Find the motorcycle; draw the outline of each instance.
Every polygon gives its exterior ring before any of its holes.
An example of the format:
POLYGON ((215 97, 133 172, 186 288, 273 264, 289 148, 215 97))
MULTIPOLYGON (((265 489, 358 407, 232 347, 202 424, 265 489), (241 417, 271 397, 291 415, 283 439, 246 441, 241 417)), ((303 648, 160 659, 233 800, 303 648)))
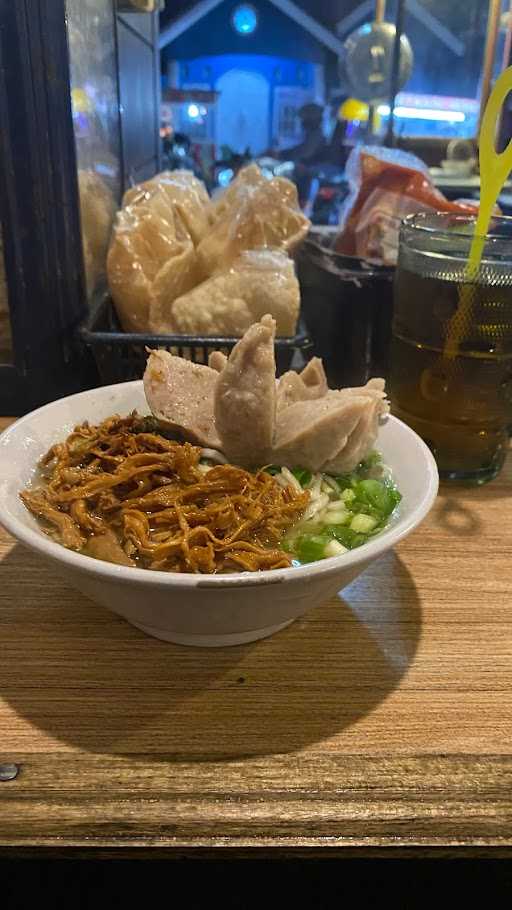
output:
POLYGON ((311 166, 298 165, 291 161, 284 161, 268 156, 252 158, 248 152, 242 155, 230 151, 221 160, 216 162, 214 183, 217 190, 223 189, 230 184, 240 170, 252 161, 258 165, 264 175, 269 179, 276 177, 285 177, 296 184, 302 209, 315 225, 336 225, 339 221, 340 210, 348 192, 348 185, 345 179, 343 170, 338 166, 327 163, 311 166))
POLYGON ((327 164, 315 169, 312 191, 313 199, 308 214, 313 224, 320 225, 339 225, 341 209, 349 191, 349 187, 342 170, 335 166, 327 164))
POLYGON ((192 153, 192 144, 190 139, 185 133, 173 133, 172 136, 163 136, 163 148, 162 161, 164 169, 173 170, 187 170, 191 171, 200 179, 206 182, 205 176, 199 163, 192 153))

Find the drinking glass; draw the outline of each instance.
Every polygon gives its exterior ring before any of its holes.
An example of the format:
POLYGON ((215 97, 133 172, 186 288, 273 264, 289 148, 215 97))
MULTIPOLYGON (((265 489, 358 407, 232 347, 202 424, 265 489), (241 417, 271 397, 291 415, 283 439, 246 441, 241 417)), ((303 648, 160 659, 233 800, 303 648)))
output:
POLYGON ((508 430, 512 416, 512 218, 493 216, 478 272, 468 277, 467 262, 476 220, 470 216, 442 213, 423 213, 406 217, 402 223, 394 292, 394 306, 389 387, 392 411, 418 433, 430 447, 436 459, 441 478, 479 484, 494 478, 503 465, 508 445, 508 430))

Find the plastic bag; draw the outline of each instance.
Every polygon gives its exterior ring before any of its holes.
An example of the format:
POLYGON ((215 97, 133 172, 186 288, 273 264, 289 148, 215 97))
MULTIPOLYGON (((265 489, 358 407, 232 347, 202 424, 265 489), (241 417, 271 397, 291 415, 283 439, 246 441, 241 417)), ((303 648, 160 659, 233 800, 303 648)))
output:
POLYGON ((208 231, 210 224, 209 210, 210 200, 205 186, 192 172, 184 170, 164 171, 147 181, 130 188, 125 193, 123 199, 123 207, 145 200, 150 203, 153 196, 157 202, 159 196, 163 195, 168 203, 175 209, 194 244, 197 245, 208 231))
POLYGON ((305 238, 311 224, 300 210, 295 186, 285 178, 278 177, 258 183, 242 183, 237 192, 236 205, 228 205, 199 245, 198 252, 205 272, 211 275, 220 268, 226 268, 245 250, 264 248, 277 248, 290 252, 305 238))
POLYGON ((402 219, 408 214, 433 211, 456 212, 474 214, 478 209, 477 205, 466 202, 451 202, 434 186, 424 163, 414 155, 400 150, 377 147, 359 146, 352 151, 346 164, 346 174, 350 187, 350 191, 342 209, 339 234, 335 243, 335 250, 346 255, 357 256, 377 264, 393 265, 397 262, 399 229, 402 219))
POLYGON ((266 180, 260 168, 254 162, 241 169, 236 176, 225 189, 215 194, 211 200, 209 211, 211 221, 214 223, 225 216, 228 212, 234 212, 239 205, 247 187, 255 188, 263 183, 266 180))
POLYGON ((204 186, 193 174, 183 171, 165 172, 128 191, 123 200, 125 207, 118 213, 107 261, 109 287, 124 331, 231 336, 242 335, 248 327, 266 313, 275 315, 279 335, 295 335, 300 301, 299 289, 292 262, 287 255, 307 233, 310 223, 299 210, 295 185, 283 178, 265 179, 255 165, 240 173, 236 186, 232 187, 213 205, 204 186))
POLYGON ((160 304, 169 304, 200 282, 203 278, 194 244, 178 213, 170 203, 165 193, 157 187, 149 193, 143 193, 118 213, 107 259, 107 269, 109 285, 118 316, 125 331, 146 332, 150 329, 153 309, 160 304))

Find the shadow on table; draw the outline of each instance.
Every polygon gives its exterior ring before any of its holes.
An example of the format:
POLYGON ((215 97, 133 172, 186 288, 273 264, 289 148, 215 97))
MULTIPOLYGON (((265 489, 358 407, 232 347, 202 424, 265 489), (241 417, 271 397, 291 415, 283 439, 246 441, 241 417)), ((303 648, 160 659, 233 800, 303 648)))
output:
POLYGON ((440 481, 439 492, 440 497, 457 501, 462 501, 466 504, 479 504, 486 501, 498 499, 506 503, 512 498, 512 471, 507 467, 496 478, 482 485, 461 484, 445 481, 440 481))
POLYGON ((472 508, 472 501, 458 499, 453 496, 446 496, 446 493, 441 499, 441 504, 437 512, 437 519, 444 531, 455 536, 460 536, 464 537, 481 535, 482 531, 482 522, 475 508, 472 508))
MULTIPOLYGON (((168 761, 206 761, 297 750, 348 728, 374 709, 396 688, 414 657, 420 635, 421 609, 414 581, 395 553, 386 554, 376 566, 380 585, 364 574, 335 601, 316 609, 274 637, 248 645, 213 650, 182 647, 151 639, 68 587, 40 557, 17 545, 0 564, 2 583, 23 578, 23 598, 5 605, 15 622, 0 622, 0 696, 37 730, 29 739, 31 750, 47 751, 46 737, 95 753, 115 753, 168 761), (52 588, 50 603, 41 604, 41 592, 47 584, 52 588), (381 605, 375 591, 387 591, 381 605)), ((20 751, 27 737, 26 730, 20 737, 20 751)))
POLYGON ((440 485, 439 494, 436 509, 436 519, 444 531, 455 537, 462 537, 481 536, 484 530, 481 514, 483 504, 498 500, 502 503, 504 509, 509 509, 512 496, 512 487, 505 477, 499 475, 495 480, 481 486, 465 486, 452 484, 445 482, 440 485))

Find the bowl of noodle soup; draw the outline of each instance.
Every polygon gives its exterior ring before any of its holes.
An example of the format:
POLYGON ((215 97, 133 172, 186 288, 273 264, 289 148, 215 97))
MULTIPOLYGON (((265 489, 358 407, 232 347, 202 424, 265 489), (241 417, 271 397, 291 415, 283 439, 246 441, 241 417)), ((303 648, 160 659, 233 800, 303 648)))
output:
MULTIPOLYGON (((61 442, 81 423, 96 425, 116 415, 126 418, 133 412, 149 414, 141 380, 85 391, 51 403, 21 418, 0 436, 0 521, 13 536, 52 562, 69 583, 97 603, 118 614, 151 636, 187 645, 220 646, 240 644, 268 636, 282 628, 350 583, 375 559, 412 531, 427 514, 437 494, 438 476, 433 456, 417 435, 397 419, 390 417, 380 429, 377 447, 396 478, 402 495, 401 505, 384 530, 357 549, 303 565, 280 565, 278 561, 258 564, 258 571, 250 571, 251 548, 214 553, 221 571, 198 570, 189 573, 176 563, 174 572, 170 548, 164 554, 171 562, 117 564, 68 548, 43 532, 35 516, 26 509, 19 495, 24 490, 37 490, 41 460, 54 445, 61 442)), ((272 500, 273 517, 279 522, 288 508, 290 522, 296 505, 300 506, 298 495, 294 505, 286 496, 272 500)), ((265 477, 249 486, 253 498, 276 494, 265 477)), ((219 471, 211 476, 234 485, 240 481, 238 469, 219 471)), ((144 477, 144 453, 138 452, 133 463, 144 477)), ((144 532, 137 528, 137 511, 134 507, 134 540, 144 532)))

